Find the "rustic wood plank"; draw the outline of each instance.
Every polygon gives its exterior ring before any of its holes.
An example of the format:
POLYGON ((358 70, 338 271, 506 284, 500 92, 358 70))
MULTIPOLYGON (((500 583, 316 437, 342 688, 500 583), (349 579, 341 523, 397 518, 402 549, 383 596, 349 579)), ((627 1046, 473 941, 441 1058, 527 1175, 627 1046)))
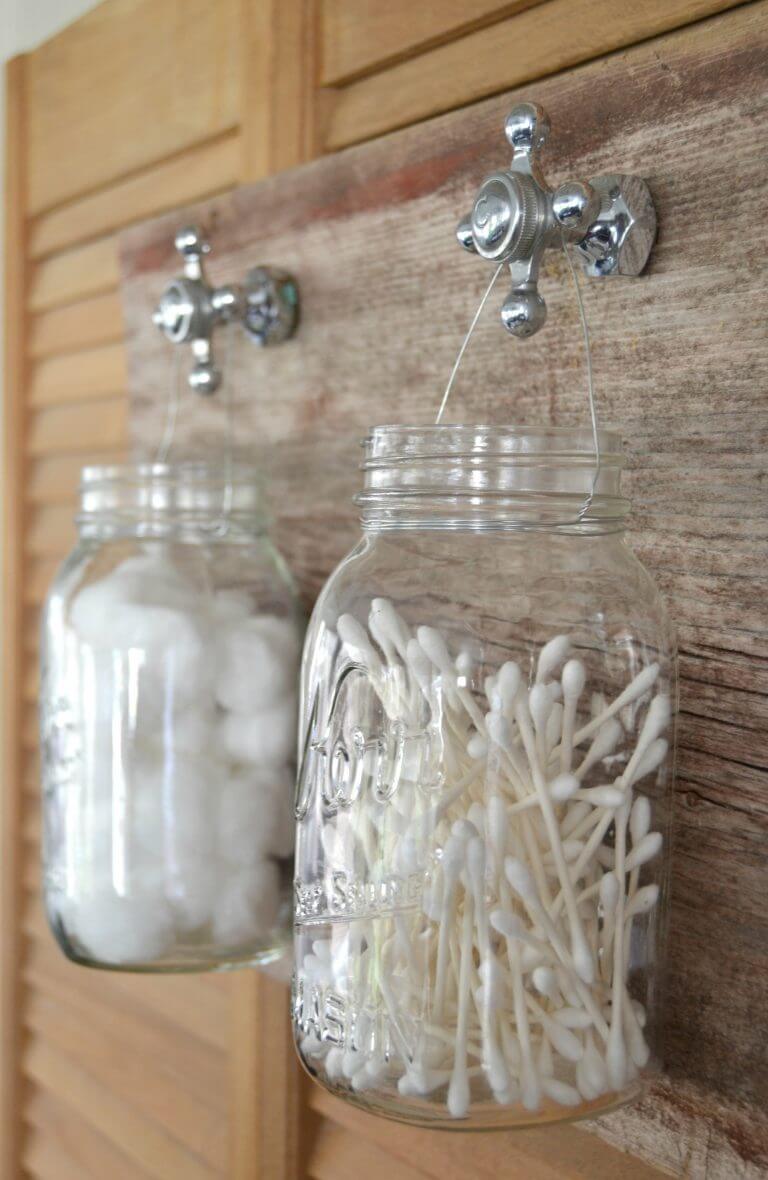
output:
POLYGON ((21 747, 19 739, 21 700, 17 688, 23 663, 22 630, 24 503, 26 413, 25 408, 24 310, 27 280, 24 194, 26 111, 23 97, 27 59, 22 57, 7 62, 3 83, 5 91, 4 249, 3 301, 4 305, 2 516, 2 727, 0 731, 0 757, 2 761, 2 788, 0 804, 0 1176, 16 1177, 20 1161, 22 1094, 20 1074, 21 1034, 18 1019, 21 991, 19 973, 22 944, 20 935, 21 857, 21 747))
POLYGON ((85 401, 119 395, 125 392, 127 380, 124 349, 121 342, 40 360, 32 365, 29 379, 28 402, 34 407, 85 401))
POLYGON ((240 178, 241 149, 238 131, 232 131, 218 138, 174 155, 137 174, 41 215, 31 224, 29 249, 32 257, 38 259, 66 247, 115 230, 180 204, 222 192, 234 186, 240 178))
POLYGON ((26 94, 29 107, 28 209, 36 213, 152 164, 236 126, 240 83, 236 0, 220 0, 214 6, 205 0, 169 0, 159 7, 151 0, 113 0, 108 6, 99 6, 39 48, 31 58, 26 94))
POLYGON ((33 313, 103 292, 108 292, 117 287, 119 278, 116 237, 108 236, 63 252, 38 263, 33 267, 31 275, 28 306, 33 313))
POLYGON ((429 0, 415 5, 405 0, 392 0, 384 6, 375 0, 323 0, 321 30, 322 60, 320 78, 323 85, 336 85, 372 71, 383 69, 398 61, 512 15, 543 0, 520 0, 506 4, 496 0, 475 0, 471 5, 464 0, 429 0))
MULTIPOLYGON (((635 505, 632 542, 669 597, 682 652, 679 778, 672 905, 670 990, 666 1006, 669 1076, 644 1102, 600 1121, 599 1132, 679 1176, 724 1180, 759 1177, 768 1160, 765 1063, 768 932, 765 910, 766 756, 763 736, 768 648, 764 609, 768 544, 763 484, 768 423, 759 377, 768 363, 764 318, 767 282, 764 254, 755 253, 751 213, 764 189, 764 159, 753 147, 768 123, 764 70, 768 41, 768 4, 761 2, 454 114, 187 211, 217 217, 216 251, 222 275, 269 254, 298 273, 303 292, 303 324, 295 342, 268 357, 269 385, 281 394, 265 403, 242 394, 237 403, 242 447, 263 459, 276 511, 275 535, 296 573, 308 604, 359 533, 351 496, 359 485, 357 440, 372 420, 429 421, 489 271, 456 247, 452 230, 484 174, 504 162, 503 120, 512 102, 524 97, 544 103, 554 127, 545 163, 553 180, 616 169, 648 176, 659 211, 661 234, 648 273, 639 282, 584 283, 600 412, 628 441, 631 458, 627 486, 635 505), (740 201, 733 204, 732 175, 719 158, 725 137, 739 173, 740 201)), ((585 422, 587 414, 577 309, 563 260, 553 254, 541 276, 551 315, 545 333, 524 345, 505 339, 496 319, 501 292, 478 329, 454 393, 453 420, 585 422)), ((162 355, 146 318, 159 278, 169 265, 171 219, 163 218, 125 234, 121 242, 130 337, 131 425, 139 447, 149 448, 162 422, 156 387, 162 355)), ((179 445, 216 447, 223 440, 223 410, 213 401, 197 404, 180 430, 179 445)), ((494 1171, 504 1167, 498 1145, 494 1171)))
POLYGON ((76 303, 54 308, 31 317, 29 325, 28 342, 29 355, 34 358, 43 357, 123 340, 122 308, 119 295, 114 292, 81 300, 76 303))
POLYGON ((337 90, 327 101, 323 147, 330 150, 359 142, 486 96, 560 71, 734 6, 741 0, 646 0, 641 4, 618 6, 610 0, 551 0, 505 20, 337 90))
POLYGON ((111 451, 121 446, 126 438, 128 401, 126 397, 117 397, 94 402, 52 407, 37 411, 31 415, 28 448, 29 456, 69 453, 81 453, 84 449, 96 452, 111 451))
POLYGON ((189 1180, 212 1180, 220 1175, 185 1146, 176 1142, 164 1129, 141 1115, 131 1106, 118 1099, 77 1064, 49 1044, 33 1039, 25 1052, 24 1061, 27 1076, 38 1085, 49 1090, 132 1160, 142 1170, 140 1174, 160 1180, 166 1180, 170 1176, 183 1176, 189 1180))

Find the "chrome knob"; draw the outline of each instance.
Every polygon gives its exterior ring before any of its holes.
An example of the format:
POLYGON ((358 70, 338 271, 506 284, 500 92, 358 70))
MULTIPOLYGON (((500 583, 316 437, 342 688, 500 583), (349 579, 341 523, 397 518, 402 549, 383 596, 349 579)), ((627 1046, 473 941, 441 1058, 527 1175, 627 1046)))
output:
POLYGON ((545 111, 532 102, 517 105, 505 120, 505 135, 514 152, 509 169, 492 173, 483 180, 468 217, 463 218, 457 229, 458 242, 468 251, 494 263, 509 263, 513 287, 501 310, 502 322, 510 333, 523 339, 538 332, 546 321, 546 305, 538 290, 538 275, 543 251, 567 241, 575 243, 590 275, 638 275, 644 268, 655 238, 656 220, 652 198, 644 180, 633 176, 603 176, 589 182, 569 181, 552 190, 543 176, 537 154, 545 143, 551 125, 545 111))
POLYGON ((187 377, 190 388, 203 395, 213 394, 221 386, 222 372, 213 359, 213 337, 215 328, 221 324, 240 322, 251 339, 264 346, 280 343, 293 335, 298 322, 299 297, 297 282, 284 271, 268 267, 256 267, 249 271, 242 285, 231 284, 215 287, 209 283, 203 266, 204 256, 210 252, 210 246, 202 230, 195 226, 185 226, 177 232, 174 243, 184 262, 184 273, 167 284, 152 320, 172 344, 190 344, 195 362, 187 377))

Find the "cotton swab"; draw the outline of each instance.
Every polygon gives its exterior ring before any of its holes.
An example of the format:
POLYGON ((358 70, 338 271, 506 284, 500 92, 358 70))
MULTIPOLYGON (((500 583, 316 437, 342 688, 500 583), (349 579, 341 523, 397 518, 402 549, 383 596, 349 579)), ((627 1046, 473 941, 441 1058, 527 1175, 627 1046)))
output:
MULTIPOLYGON (((625 989, 631 925, 649 915, 659 898, 658 885, 642 883, 641 872, 663 846, 647 801, 633 794, 635 784, 664 763, 670 707, 663 692, 651 699, 635 737, 635 714, 643 709, 660 674, 658 664, 643 669, 613 698, 586 688, 595 657, 571 658, 572 637, 558 634, 542 647, 526 672, 512 659, 486 675, 481 647, 464 642, 456 654, 437 626, 408 626, 387 599, 372 600, 365 628, 351 616, 342 616, 338 629, 345 652, 363 668, 390 721, 409 727, 407 769, 390 801, 361 786, 345 840, 327 838, 335 874, 353 862, 372 900, 402 882, 425 882, 413 908, 371 910, 357 926, 368 965, 343 979, 332 974, 325 985, 346 996, 350 979, 359 981, 349 1000, 357 1007, 378 1002, 387 1042, 379 1034, 340 1058, 307 1041, 330 1080, 344 1072, 356 1094, 394 1082, 402 1096, 444 1101, 449 1118, 463 1119, 484 1091, 503 1105, 519 1102, 530 1112, 541 1110, 542 1099, 568 1109, 622 1087, 648 1062, 649 1049, 642 1032, 643 1013, 625 989), (422 786, 422 775, 437 765, 439 788, 422 786)), ((296 968, 325 978, 331 961, 314 967, 312 952, 296 968)), ((385 755, 383 743, 371 757, 371 768, 385 755)))

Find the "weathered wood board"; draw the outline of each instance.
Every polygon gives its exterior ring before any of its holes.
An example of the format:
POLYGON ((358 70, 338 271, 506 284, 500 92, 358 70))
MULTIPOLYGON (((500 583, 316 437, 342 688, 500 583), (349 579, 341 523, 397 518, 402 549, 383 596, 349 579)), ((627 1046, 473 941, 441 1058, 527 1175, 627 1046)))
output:
MULTIPOLYGON (((268 473, 276 536, 309 601, 358 533, 351 496, 359 483, 357 440, 371 422, 432 420, 459 342, 490 274, 484 263, 461 253, 452 234, 482 175, 507 159, 502 119, 515 99, 532 98, 547 107, 554 125, 545 160, 553 181, 618 169, 647 176, 657 203, 661 231, 648 272, 641 280, 584 281, 601 420, 622 432, 631 458, 627 487, 634 505, 631 540, 666 592, 679 634, 681 685, 670 984, 667 1005, 668 1077, 637 1107, 600 1120, 600 1134, 690 1180, 741 1180, 768 1174, 768 910, 764 904, 768 882, 768 670, 766 444, 768 265, 758 226, 768 175, 764 145, 768 125, 768 6, 761 2, 593 64, 328 158, 217 200, 135 227, 122 237, 123 292, 128 323, 132 429, 138 451, 150 455, 161 435, 171 371, 169 351, 148 318, 165 280, 179 268, 172 248, 173 229, 189 219, 207 223, 213 246, 209 272, 219 281, 235 279, 257 261, 292 268, 301 283, 303 325, 291 346, 260 354, 242 339, 232 348, 238 448, 262 461, 268 473)), ((551 256, 542 275, 550 322, 535 340, 521 344, 506 337, 496 315, 504 294, 500 283, 473 341, 452 398, 448 420, 574 423, 586 419, 585 374, 576 302, 562 257, 551 256)), ((177 453, 220 447, 223 436, 223 400, 197 401, 185 396, 177 430, 177 453)))

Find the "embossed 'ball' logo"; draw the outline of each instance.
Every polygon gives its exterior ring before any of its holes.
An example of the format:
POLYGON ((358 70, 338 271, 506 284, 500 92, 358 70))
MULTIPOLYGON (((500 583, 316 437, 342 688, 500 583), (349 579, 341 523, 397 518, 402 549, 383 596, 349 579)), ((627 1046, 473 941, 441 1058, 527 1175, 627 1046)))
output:
POLYGON ((434 789, 442 780, 441 774, 435 782, 429 766, 436 760, 431 755, 432 739, 425 716, 424 727, 410 729, 399 719, 388 715, 366 669, 359 664, 349 663, 340 670, 326 710, 321 705, 322 685, 316 688, 307 720, 302 756, 297 782, 296 817, 299 821, 307 815, 311 801, 319 791, 325 814, 352 806, 365 791, 378 803, 385 803, 397 792, 407 763, 410 778, 416 773, 423 788, 434 789))

